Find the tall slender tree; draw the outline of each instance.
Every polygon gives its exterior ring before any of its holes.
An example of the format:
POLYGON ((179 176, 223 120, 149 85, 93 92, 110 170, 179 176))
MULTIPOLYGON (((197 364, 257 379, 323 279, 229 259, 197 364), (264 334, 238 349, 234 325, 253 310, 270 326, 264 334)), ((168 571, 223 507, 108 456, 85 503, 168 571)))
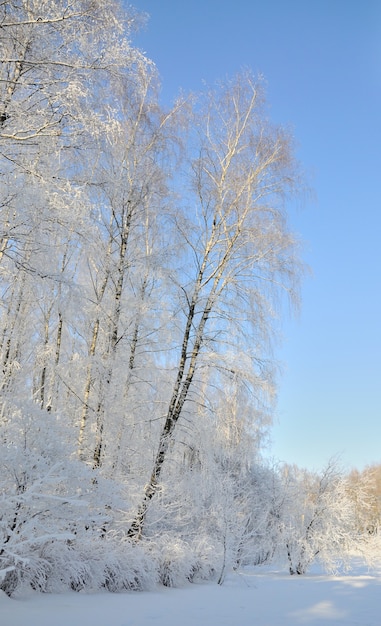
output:
POLYGON ((234 370, 232 363, 246 354, 247 379, 255 379, 257 390, 267 382, 264 370, 264 339, 271 335, 274 304, 281 290, 295 296, 300 267, 296 255, 297 243, 289 231, 280 201, 296 182, 297 170, 293 157, 290 139, 283 130, 270 125, 263 109, 263 88, 247 72, 222 85, 218 90, 209 92, 203 101, 195 107, 188 141, 187 182, 183 188, 188 190, 182 199, 183 212, 174 216, 187 258, 187 267, 178 279, 182 296, 183 329, 173 387, 159 439, 159 443, 150 478, 145 488, 143 500, 129 530, 131 537, 141 537, 150 501, 157 491, 161 475, 177 425, 191 396, 195 378, 209 346, 213 343, 214 357, 210 363, 234 370), (190 214, 188 206, 196 207, 190 214))

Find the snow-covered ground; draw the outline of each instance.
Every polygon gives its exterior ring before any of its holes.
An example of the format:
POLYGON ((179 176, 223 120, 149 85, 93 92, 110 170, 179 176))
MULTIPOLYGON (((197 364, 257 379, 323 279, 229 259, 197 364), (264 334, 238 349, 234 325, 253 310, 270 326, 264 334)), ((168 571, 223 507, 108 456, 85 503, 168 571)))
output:
POLYGON ((295 626, 301 624, 312 626, 379 626, 381 617, 381 567, 371 569, 358 565, 346 575, 330 576, 316 572, 300 577, 292 577, 279 570, 264 570, 259 568, 243 574, 229 576, 222 587, 212 583, 194 584, 182 589, 161 588, 153 592, 133 592, 120 594, 100 593, 95 594, 71 593, 55 595, 32 593, 9 599, 4 593, 0 595, 0 626, 105 626, 295 626))

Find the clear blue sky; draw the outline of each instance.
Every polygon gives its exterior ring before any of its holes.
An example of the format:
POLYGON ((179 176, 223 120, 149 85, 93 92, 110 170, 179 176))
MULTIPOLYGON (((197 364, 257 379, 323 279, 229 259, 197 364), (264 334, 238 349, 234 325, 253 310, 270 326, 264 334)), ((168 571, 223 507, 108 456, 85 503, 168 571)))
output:
POLYGON ((296 321, 286 319, 284 325, 284 343, 278 354, 285 367, 280 383, 278 408, 272 435, 273 444, 269 454, 278 459, 312 469, 322 467, 332 455, 339 454, 345 467, 363 468, 366 464, 381 463, 381 86, 381 0, 206 0, 137 0, 131 5, 150 14, 147 28, 133 40, 156 63, 162 79, 162 100, 170 102, 180 90, 200 90, 204 80, 211 82, 249 67, 256 73, 263 74, 268 84, 268 98, 272 120, 292 127, 297 143, 298 155, 316 197, 307 199, 301 211, 290 210, 292 226, 305 242, 305 259, 313 270, 303 285, 301 314, 296 321))

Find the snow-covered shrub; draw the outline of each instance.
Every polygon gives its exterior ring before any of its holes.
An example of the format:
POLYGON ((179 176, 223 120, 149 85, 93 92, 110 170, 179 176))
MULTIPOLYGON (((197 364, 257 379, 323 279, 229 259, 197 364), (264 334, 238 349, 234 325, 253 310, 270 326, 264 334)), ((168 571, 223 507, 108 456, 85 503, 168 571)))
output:
POLYGON ((10 595, 21 582, 28 582, 35 588, 43 589, 50 575, 53 565, 46 556, 47 548, 53 544, 61 545, 61 549, 75 538, 71 521, 83 517, 88 505, 73 488, 74 468, 70 468, 70 464, 49 460, 30 450, 22 450, 16 445, 1 446, 0 455, 1 486, 0 507, 0 572, 6 570, 0 588, 10 595))
POLYGON ((286 468, 284 475, 284 485, 285 495, 283 515, 279 529, 279 541, 286 553, 290 574, 303 574, 317 558, 327 570, 333 571, 347 562, 350 553, 360 541, 356 531, 356 517, 353 502, 348 495, 348 481, 338 468, 335 462, 331 461, 321 473, 317 474, 292 468, 286 468))
POLYGON ((143 545, 132 543, 120 537, 107 536, 100 538, 91 533, 87 538, 84 534, 80 539, 74 539, 63 546, 55 542, 45 546, 43 555, 50 568, 49 575, 39 589, 46 592, 75 591, 98 591, 102 589, 112 592, 144 590, 151 590, 157 582, 157 574, 154 561, 147 553, 143 545))
POLYGON ((163 535, 159 537, 151 547, 152 552, 157 563, 158 577, 159 583, 169 587, 180 587, 191 581, 194 581, 196 577, 201 577, 204 571, 206 574, 207 569, 200 558, 200 555, 196 553, 193 545, 175 535, 163 535))
POLYGON ((279 525, 283 510, 284 497, 280 480, 276 468, 260 463, 255 463, 250 469, 246 497, 246 524, 237 553, 237 566, 244 565, 256 566, 271 562, 275 554, 279 537, 279 525))
POLYGON ((50 567, 47 561, 41 555, 46 545, 52 542, 66 543, 72 539, 73 535, 69 528, 69 520, 77 518, 79 509, 87 506, 76 492, 72 480, 75 472, 62 454, 57 454, 57 447, 54 442, 54 450, 49 450, 49 439, 44 438, 31 416, 14 415, 13 432, 8 432, 0 451, 0 571, 6 571, 0 586, 7 594, 12 593, 21 580, 28 580, 37 587, 42 587, 42 581, 48 577, 50 567), (17 433, 15 427, 19 422, 23 426, 17 433))
POLYGON ((122 590, 140 591, 153 589, 157 582, 157 576, 156 563, 151 557, 144 543, 138 544, 121 537, 116 537, 111 539, 107 539, 104 545, 100 546, 104 555, 103 559, 104 563, 103 568, 103 581, 102 586, 111 592, 124 591, 122 590))
POLYGON ((194 562, 189 580, 192 582, 215 579, 217 568, 222 559, 221 553, 216 546, 215 539, 211 536, 204 535, 199 537, 194 537, 190 544, 193 555, 194 562))
POLYGON ((26 403, 23 408, 13 410, 12 419, 3 422, 0 432, 1 439, 0 450, 0 588, 10 596, 20 585, 29 585, 33 588, 43 591, 57 590, 61 587, 76 589, 95 584, 98 588, 104 585, 107 575, 102 575, 99 584, 95 581, 95 572, 103 569, 103 561, 107 562, 109 551, 102 539, 106 536, 113 519, 112 510, 125 503, 116 485, 97 476, 89 467, 78 461, 66 441, 65 433, 66 428, 52 415, 26 403), (96 544, 103 545, 101 549, 95 549, 96 544))

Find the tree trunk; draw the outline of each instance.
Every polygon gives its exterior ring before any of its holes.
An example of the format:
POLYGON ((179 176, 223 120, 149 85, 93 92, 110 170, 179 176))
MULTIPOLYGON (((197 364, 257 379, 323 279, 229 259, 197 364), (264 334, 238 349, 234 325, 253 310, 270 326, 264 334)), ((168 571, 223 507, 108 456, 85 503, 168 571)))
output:
POLYGON ((149 504, 158 489, 159 481, 170 443, 177 423, 184 407, 193 378, 204 335, 205 326, 212 308, 212 295, 208 300, 197 328, 196 336, 193 346, 187 370, 186 371, 187 356, 190 339, 190 335, 195 316, 195 311, 200 289, 202 275, 200 271, 199 278, 189 310, 178 369, 178 373, 166 418, 160 435, 159 444, 150 479, 145 488, 143 500, 133 521, 128 531, 128 536, 137 539, 141 539, 149 504))

